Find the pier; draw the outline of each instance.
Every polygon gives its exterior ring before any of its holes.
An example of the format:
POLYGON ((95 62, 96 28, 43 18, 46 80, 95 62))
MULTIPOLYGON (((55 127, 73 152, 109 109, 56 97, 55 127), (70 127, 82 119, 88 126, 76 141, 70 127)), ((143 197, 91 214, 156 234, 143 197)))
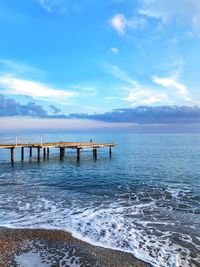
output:
POLYGON ((14 153, 15 149, 21 149, 21 161, 24 161, 25 149, 29 149, 29 158, 32 158, 33 153, 33 149, 36 149, 37 153, 37 160, 40 161, 41 157, 44 159, 49 159, 50 155, 50 150, 51 148, 55 148, 59 149, 60 160, 64 159, 65 155, 65 150, 68 149, 75 149, 76 153, 77 161, 80 161, 81 154, 81 150, 86 149, 91 149, 93 153, 93 159, 97 160, 98 149, 103 148, 108 148, 108 152, 110 159, 112 156, 112 148, 116 146, 115 144, 111 143, 100 144, 98 143, 93 143, 92 141, 88 142, 65 142, 59 141, 61 142, 41 143, 43 142, 37 143, 21 144, 15 143, 17 144, 0 144, 0 149, 9 149, 10 151, 10 159, 13 164, 15 159, 14 157, 14 153))

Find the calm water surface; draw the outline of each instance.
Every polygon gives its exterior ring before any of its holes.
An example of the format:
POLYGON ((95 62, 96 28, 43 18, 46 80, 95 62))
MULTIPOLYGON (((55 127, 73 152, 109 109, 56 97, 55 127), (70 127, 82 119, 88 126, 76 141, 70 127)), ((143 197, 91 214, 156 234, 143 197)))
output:
MULTIPOLYGON (((93 244, 131 252, 137 257, 149 262, 154 266, 200 266, 200 135, 174 135, 127 134, 105 135, 101 134, 91 135, 43 135, 43 141, 87 141, 91 138, 96 142, 114 142, 118 144, 117 148, 113 149, 113 158, 109 158, 108 149, 99 150, 97 162, 93 160, 91 151, 81 151, 81 161, 76 163, 76 155, 75 151, 66 150, 66 157, 63 161, 59 160, 58 150, 54 149, 50 150, 50 159, 45 161, 42 158, 39 164, 34 156, 30 162, 27 154, 23 163, 19 159, 19 151, 16 150, 16 162, 12 166, 9 161, 9 151, 0 151, 0 226, 23 228, 34 228, 61 229, 71 232, 74 236, 93 244)), ((1 140, 5 140, 5 136, 1 136, 1 140)))

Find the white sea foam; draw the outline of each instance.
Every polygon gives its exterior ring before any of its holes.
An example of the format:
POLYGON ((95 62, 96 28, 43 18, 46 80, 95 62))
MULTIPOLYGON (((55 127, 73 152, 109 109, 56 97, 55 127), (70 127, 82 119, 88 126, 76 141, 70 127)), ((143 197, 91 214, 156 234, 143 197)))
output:
POLYGON ((40 253, 36 252, 26 252, 28 253, 24 253, 18 256, 18 255, 15 256, 15 260, 17 264, 17 266, 22 267, 28 267, 26 266, 33 267, 39 267, 37 266, 44 267, 51 267, 51 263, 47 262, 43 262, 43 260, 40 255, 40 253))
POLYGON ((32 243, 32 250, 27 252, 24 252, 19 255, 15 255, 14 259, 18 267, 28 267, 26 266, 32 267, 50 267, 55 265, 60 267, 64 266, 75 267, 81 267, 82 263, 81 265, 80 257, 74 255, 70 255, 69 251, 62 252, 62 256, 55 255, 48 251, 44 249, 38 251, 37 252, 32 243))
MULTIPOLYGON (((131 252, 137 257, 153 264, 154 266, 163 267, 196 266, 191 261, 191 255, 190 250, 172 241, 174 233, 173 231, 164 231, 166 226, 172 227, 174 226, 169 217, 168 221, 157 220, 151 216, 144 216, 148 212, 156 209, 157 205, 155 201, 151 201, 144 203, 140 203, 133 205, 128 205, 125 201, 111 202, 105 204, 97 205, 91 202, 89 206, 84 205, 84 198, 80 203, 72 199, 71 205, 67 204, 64 200, 60 201, 56 201, 50 200, 44 197, 39 197, 33 198, 20 195, 14 195, 10 196, 6 195, 1 195, 0 202, 0 206, 7 207, 0 210, 1 226, 16 228, 40 228, 64 230, 70 232, 76 237, 92 244, 123 251, 131 252), (165 226, 159 230, 158 226, 165 226)), ((181 237, 183 241, 188 241, 192 246, 192 239, 187 235, 181 237)), ((198 256, 195 261, 200 262, 200 257, 198 256)))

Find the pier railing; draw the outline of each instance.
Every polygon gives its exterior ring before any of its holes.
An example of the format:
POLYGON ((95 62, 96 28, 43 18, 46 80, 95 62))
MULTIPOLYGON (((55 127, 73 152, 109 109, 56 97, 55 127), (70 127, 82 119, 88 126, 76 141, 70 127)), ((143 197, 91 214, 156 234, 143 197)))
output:
POLYGON ((43 143, 43 135, 24 136, 22 135, 16 135, 14 136, 1 136, 0 139, 0 144, 8 144, 18 146, 16 145, 27 144, 33 144, 37 143, 42 145, 43 143))

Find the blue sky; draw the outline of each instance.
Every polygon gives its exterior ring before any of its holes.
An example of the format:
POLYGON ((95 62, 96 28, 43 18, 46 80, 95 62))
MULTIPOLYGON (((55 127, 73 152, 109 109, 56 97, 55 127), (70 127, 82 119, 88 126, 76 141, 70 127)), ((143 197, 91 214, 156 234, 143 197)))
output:
POLYGON ((75 0, 0 0, 0 93, 4 102, 1 106, 2 110, 6 102, 11 101, 10 107, 16 105, 30 108, 30 104, 39 107, 41 112, 45 111, 47 115, 78 113, 104 113, 115 109, 134 108, 138 106, 187 106, 191 107, 200 105, 200 94, 199 90, 200 80, 200 0, 106 0, 75 0))

